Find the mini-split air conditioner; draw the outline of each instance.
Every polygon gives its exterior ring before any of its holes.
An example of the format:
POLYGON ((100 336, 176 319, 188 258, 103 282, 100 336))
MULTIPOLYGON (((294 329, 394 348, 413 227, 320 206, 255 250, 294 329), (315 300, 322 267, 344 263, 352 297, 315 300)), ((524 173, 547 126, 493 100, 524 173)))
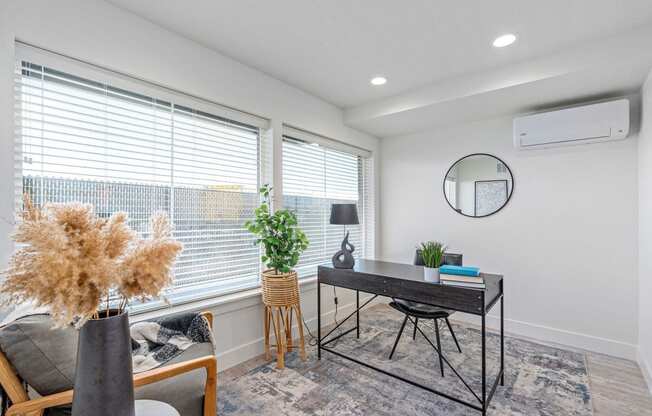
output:
POLYGON ((559 110, 523 116, 515 118, 513 124, 513 137, 515 147, 519 149, 536 149, 611 141, 625 139, 628 135, 630 122, 629 118, 630 108, 628 99, 620 99, 618 100, 598 103, 559 110))

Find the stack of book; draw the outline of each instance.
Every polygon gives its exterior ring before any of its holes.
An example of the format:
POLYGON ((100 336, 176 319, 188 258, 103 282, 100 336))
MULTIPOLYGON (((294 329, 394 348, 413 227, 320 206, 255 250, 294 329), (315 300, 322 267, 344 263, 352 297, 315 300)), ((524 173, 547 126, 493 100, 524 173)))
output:
POLYGON ((442 284, 453 286, 482 289, 486 288, 484 280, 481 276, 478 268, 474 267, 454 266, 445 265, 440 267, 440 280, 442 284))

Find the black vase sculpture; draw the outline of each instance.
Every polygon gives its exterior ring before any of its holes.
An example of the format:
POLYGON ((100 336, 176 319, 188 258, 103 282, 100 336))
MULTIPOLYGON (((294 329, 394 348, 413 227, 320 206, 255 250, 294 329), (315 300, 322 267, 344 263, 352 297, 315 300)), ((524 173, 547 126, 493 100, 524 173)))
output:
POLYGON ((355 260, 352 254, 355 250, 355 247, 348 241, 349 237, 349 233, 348 230, 344 239, 341 244, 341 248, 332 258, 332 263, 335 268, 346 269, 352 269, 355 264, 355 260))
MULTIPOLYGON (((84 324, 80 331, 73 397, 72 416, 135 416, 134 389, 132 367, 131 344, 127 312, 120 313, 116 310, 109 310, 109 317, 90 320, 84 324)), ((103 316, 106 312, 101 312, 99 316, 103 316)))

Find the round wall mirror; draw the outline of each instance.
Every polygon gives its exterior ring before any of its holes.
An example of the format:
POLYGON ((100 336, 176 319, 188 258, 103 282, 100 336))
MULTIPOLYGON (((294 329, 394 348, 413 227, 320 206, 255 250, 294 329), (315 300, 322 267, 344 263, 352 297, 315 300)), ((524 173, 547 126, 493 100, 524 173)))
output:
POLYGON ((443 187, 445 197, 451 208, 463 215, 471 217, 486 217, 499 211, 507 204, 513 192, 514 182, 511 171, 507 165, 497 157, 487 154, 478 153, 465 156, 454 163, 449 169, 445 177, 443 187))

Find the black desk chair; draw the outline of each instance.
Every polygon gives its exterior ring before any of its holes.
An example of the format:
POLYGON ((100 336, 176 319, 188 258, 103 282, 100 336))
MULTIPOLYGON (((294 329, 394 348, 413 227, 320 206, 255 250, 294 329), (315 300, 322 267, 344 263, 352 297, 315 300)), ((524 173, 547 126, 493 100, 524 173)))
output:
MULTIPOLYGON (((439 330, 439 319, 444 319, 459 351, 461 354, 461 349, 452 327, 448 319, 454 312, 453 311, 430 305, 399 299, 394 299, 389 305, 406 316, 403 322, 390 354, 389 359, 391 360, 410 316, 414 319, 413 341, 416 339, 417 328, 419 319, 432 319, 434 323, 436 338, 436 348, 438 353, 442 377, 444 376, 444 372, 439 330)), ((462 254, 446 253, 443 260, 443 264, 462 266, 462 254)), ((424 265, 420 250, 416 251, 414 265, 424 265)), ((429 339, 425 339, 432 345, 429 339)))

